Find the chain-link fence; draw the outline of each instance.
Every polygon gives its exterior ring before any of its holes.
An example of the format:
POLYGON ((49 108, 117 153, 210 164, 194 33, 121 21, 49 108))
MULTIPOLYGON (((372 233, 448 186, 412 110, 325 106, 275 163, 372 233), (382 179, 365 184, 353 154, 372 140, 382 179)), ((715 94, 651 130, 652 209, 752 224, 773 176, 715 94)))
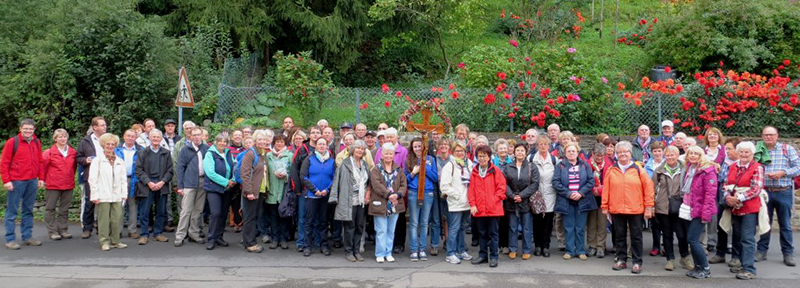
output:
MULTIPOLYGON (((524 99, 521 92, 511 89, 507 90, 512 99, 507 99, 493 89, 460 89, 450 90, 448 86, 437 89, 427 88, 394 88, 385 94, 380 87, 339 87, 322 97, 320 108, 313 119, 325 119, 334 127, 344 122, 365 123, 371 130, 383 122, 396 127, 398 118, 409 107, 406 97, 415 100, 438 98, 446 99, 442 105, 454 126, 465 122, 473 131, 492 132, 512 132, 519 133, 531 127, 546 129, 530 121, 530 116, 538 113, 544 105, 525 105, 526 101, 537 101, 538 95, 524 99), (483 99, 490 93, 496 95, 496 100, 489 105, 483 99), (459 92, 456 100, 452 95, 453 91, 459 92), (515 112, 515 117, 510 117, 509 112, 515 112), (514 101, 522 105, 512 106, 514 101), (514 107, 523 109, 514 111, 514 107)), ((547 115, 546 124, 555 123, 578 134, 593 134, 601 132, 620 135, 633 135, 641 124, 649 125, 653 134, 658 134, 661 121, 675 119, 682 107, 678 96, 664 95, 655 95, 644 98, 640 106, 629 104, 618 91, 609 95, 583 95, 580 103, 564 103, 562 113, 558 119, 547 115), (595 99, 591 97, 604 97, 607 99, 595 99)), ((218 122, 229 123, 238 118, 250 119, 254 118, 263 119, 255 124, 267 126, 278 126, 281 119, 287 116, 293 117, 297 125, 305 127, 312 125, 299 119, 301 114, 298 108, 280 87, 270 86, 259 86, 262 81, 261 67, 252 60, 235 59, 227 62, 223 82, 219 86, 218 107, 214 118, 218 122)), ((720 127, 725 135, 753 136, 760 135, 761 123, 749 125, 744 123, 730 128, 720 127)), ((793 131, 781 131, 783 136, 794 137, 800 134, 800 128, 793 131)), ((676 131, 683 131, 680 126, 676 124, 676 131)), ((433 124, 441 121, 437 119, 432 119, 433 124)), ((687 133, 694 136, 699 132, 687 133)))

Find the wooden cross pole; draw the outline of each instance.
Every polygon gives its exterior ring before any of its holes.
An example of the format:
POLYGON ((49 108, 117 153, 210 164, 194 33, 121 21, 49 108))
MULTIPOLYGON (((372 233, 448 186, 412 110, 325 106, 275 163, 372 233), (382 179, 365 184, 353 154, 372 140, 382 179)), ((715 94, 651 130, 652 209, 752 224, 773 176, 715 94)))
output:
MULTIPOLYGON (((420 159, 420 167, 418 177, 417 205, 422 206, 424 201, 425 187, 424 189, 425 183, 426 161, 428 146, 428 132, 436 131, 440 134, 444 134, 444 127, 442 124, 430 125, 430 118, 433 112, 428 109, 423 109, 419 112, 423 115, 423 122, 420 124, 409 121, 406 127, 407 131, 411 132, 416 131, 422 133, 422 146, 423 148, 420 159)), ((412 149, 410 153, 414 153, 413 151, 413 147, 409 147, 412 149)), ((414 163, 407 163, 407 165, 414 165, 414 163)))

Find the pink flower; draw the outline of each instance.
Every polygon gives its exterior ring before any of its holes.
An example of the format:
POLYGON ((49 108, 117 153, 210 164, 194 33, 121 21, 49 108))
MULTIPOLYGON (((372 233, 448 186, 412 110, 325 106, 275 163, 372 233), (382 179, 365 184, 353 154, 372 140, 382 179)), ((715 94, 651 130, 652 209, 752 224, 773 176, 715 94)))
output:
POLYGON ((602 82, 605 84, 609 83, 608 82, 608 79, 604 77, 601 77, 602 82))
POLYGON ((515 47, 515 48, 519 46, 519 44, 516 40, 512 39, 510 39, 509 42, 509 44, 515 47))
POLYGON ((461 62, 456 66, 459 68, 463 68, 465 67, 465 63, 461 62))
POLYGON ((382 84, 382 92, 385 94, 389 92, 390 90, 389 86, 386 84, 382 84))
POLYGON ((572 47, 571 47, 567 49, 567 52, 571 54, 576 52, 576 49, 572 47))

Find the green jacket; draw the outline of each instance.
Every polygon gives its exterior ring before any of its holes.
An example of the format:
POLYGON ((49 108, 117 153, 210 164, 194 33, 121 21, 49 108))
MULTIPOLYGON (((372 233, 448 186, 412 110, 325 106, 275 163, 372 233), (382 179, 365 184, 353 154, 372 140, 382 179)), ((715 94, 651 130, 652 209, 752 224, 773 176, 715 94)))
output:
POLYGON ((270 171, 269 176, 269 191, 265 201, 269 204, 277 204, 282 200, 284 186, 288 183, 289 177, 289 171, 291 167, 291 162, 293 154, 290 150, 287 149, 277 157, 272 151, 267 154, 268 170, 270 171), (276 176, 274 172, 278 170, 282 164, 283 170, 287 172, 287 176, 281 179, 276 176))

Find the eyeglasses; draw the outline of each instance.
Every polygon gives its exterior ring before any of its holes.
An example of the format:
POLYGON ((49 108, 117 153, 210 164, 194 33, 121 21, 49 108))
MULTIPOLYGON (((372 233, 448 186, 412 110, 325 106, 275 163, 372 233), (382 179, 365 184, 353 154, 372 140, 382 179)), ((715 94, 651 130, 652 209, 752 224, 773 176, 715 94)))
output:
POLYGON ((774 133, 776 134, 762 134, 762 136, 767 137, 774 137, 778 135, 779 134, 774 133))

